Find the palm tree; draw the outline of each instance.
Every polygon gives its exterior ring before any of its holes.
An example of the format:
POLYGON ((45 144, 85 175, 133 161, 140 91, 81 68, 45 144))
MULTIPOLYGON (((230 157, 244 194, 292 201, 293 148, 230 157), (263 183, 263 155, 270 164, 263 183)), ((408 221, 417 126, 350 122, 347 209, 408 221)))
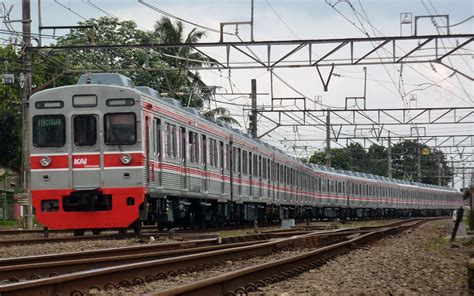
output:
MULTIPOLYGON (((203 82, 198 72, 189 71, 189 68, 196 67, 215 62, 216 61, 203 54, 188 47, 166 47, 161 50, 161 59, 171 67, 175 68, 177 71, 163 71, 164 81, 168 89, 163 91, 168 93, 171 97, 178 99, 185 106, 195 107, 202 110, 206 101, 210 102, 214 91, 203 82), (189 95, 179 95, 182 91, 191 93, 189 95)), ((194 27, 185 37, 183 24, 180 20, 174 23, 167 17, 163 17, 155 23, 154 34, 155 39, 161 43, 168 44, 179 44, 183 43, 192 44, 198 43, 207 33, 194 27)), ((205 117, 220 120, 232 124, 241 125, 230 114, 229 110, 223 107, 220 107, 202 112, 205 117)))
POLYGON ((240 123, 235 119, 231 116, 229 110, 223 107, 217 107, 214 109, 210 109, 204 112, 203 111, 203 116, 207 118, 211 118, 213 119, 222 121, 230 124, 234 124, 240 126, 240 123))
MULTIPOLYGON (((162 60, 166 62, 169 66, 175 68, 177 71, 163 71, 164 81, 168 89, 166 91, 171 96, 181 101, 185 105, 201 108, 203 105, 203 96, 205 100, 210 94, 205 91, 206 85, 201 79, 198 73, 187 69, 199 66, 211 62, 209 58, 202 54, 193 50, 188 47, 168 47, 161 50, 162 60), (188 104, 189 97, 177 94, 183 89, 191 89, 189 88, 204 90, 197 94, 192 96, 190 104, 188 104)), ((159 43, 172 44, 178 44, 185 43, 190 44, 197 43, 205 36, 206 32, 193 28, 185 37, 183 24, 180 20, 174 23, 167 17, 162 17, 155 25, 154 36, 159 43)))

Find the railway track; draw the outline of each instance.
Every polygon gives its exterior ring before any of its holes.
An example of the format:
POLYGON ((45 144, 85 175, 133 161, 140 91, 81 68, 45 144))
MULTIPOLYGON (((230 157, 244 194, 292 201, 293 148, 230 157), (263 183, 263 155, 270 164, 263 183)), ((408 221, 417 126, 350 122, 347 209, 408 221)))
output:
MULTIPOLYGON (((151 231, 151 227, 144 228, 142 232, 138 234, 130 232, 128 233, 111 233, 96 235, 75 236, 69 235, 64 236, 46 237, 18 238, 12 238, 11 236, 27 234, 42 234, 44 230, 5 230, 0 232, 0 247, 19 245, 29 245, 36 244, 55 243, 100 240, 107 240, 133 238, 137 238, 148 239, 152 236, 159 239, 188 240, 193 240, 209 238, 216 238, 217 235, 208 233, 223 230, 240 230, 251 229, 247 226, 241 227, 234 226, 236 227, 231 227, 208 229, 196 231, 194 230, 179 230, 159 233, 151 231), (6 239, 1 239, 2 238, 10 237, 6 239)), ((303 231, 315 230, 334 229, 334 226, 300 226, 286 230, 270 230, 262 231, 262 233, 272 233, 276 231, 281 231, 281 232, 298 230, 303 231)), ((62 230, 48 230, 52 233, 68 233, 68 231, 62 230)))
MULTIPOLYGON (((345 250, 349 250, 373 238, 377 238, 384 234, 395 232, 410 226, 401 226, 401 224, 414 223, 419 220, 408 220, 390 224, 390 226, 380 226, 369 229, 347 229, 332 231, 308 232, 279 232, 260 235, 267 240, 257 241, 255 236, 248 236, 239 238, 248 242, 233 243, 229 237, 221 246, 211 240, 201 243, 206 244, 210 243, 215 245, 199 246, 197 242, 194 250, 190 248, 171 251, 145 251, 146 256, 133 257, 133 251, 127 250, 121 260, 118 255, 92 255, 82 260, 89 260, 89 269, 61 275, 50 274, 55 268, 77 264, 87 265, 86 261, 80 262, 80 260, 71 256, 61 262, 61 258, 48 258, 56 261, 33 262, 27 266, 22 266, 20 259, 16 259, 18 264, 12 265, 14 259, 10 259, 9 266, 2 265, 3 276, 9 273, 29 270, 19 277, 31 277, 32 272, 39 272, 39 268, 33 271, 34 265, 38 265, 43 275, 48 277, 6 284, 0 286, 0 294, 5 295, 54 295, 58 294, 71 295, 83 295, 91 289, 96 290, 107 289, 149 282, 189 272, 202 271, 221 264, 227 260, 270 254, 282 250, 306 247, 319 248, 309 253, 319 254, 323 250, 339 250, 339 246, 344 246, 345 250), (108 261, 116 263, 109 266, 97 267, 93 264, 101 264, 108 261), (356 235, 363 239, 351 238, 356 235)), ((227 292, 230 288, 222 284, 220 289, 227 292)), ((191 246, 194 242, 187 242, 187 247, 191 246)), ((189 287, 180 287, 180 289, 189 289, 189 287)), ((62 272, 68 272, 66 267, 62 272)), ((166 247, 173 248, 172 244, 166 247)), ((178 244, 173 247, 178 249, 178 244)))

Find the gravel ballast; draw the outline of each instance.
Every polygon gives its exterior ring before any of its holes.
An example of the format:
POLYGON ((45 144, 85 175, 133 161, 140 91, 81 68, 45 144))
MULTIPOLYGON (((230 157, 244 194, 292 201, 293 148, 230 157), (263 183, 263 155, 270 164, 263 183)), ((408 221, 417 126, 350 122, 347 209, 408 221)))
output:
POLYGON ((267 295, 294 295, 299 294, 314 295, 467 295, 467 275, 466 264, 469 257, 469 253, 473 250, 472 243, 465 243, 457 242, 452 246, 446 238, 447 233, 446 228, 450 222, 445 220, 427 223, 414 230, 377 242, 366 249, 358 249, 329 262, 323 266, 290 279, 261 289, 267 295))

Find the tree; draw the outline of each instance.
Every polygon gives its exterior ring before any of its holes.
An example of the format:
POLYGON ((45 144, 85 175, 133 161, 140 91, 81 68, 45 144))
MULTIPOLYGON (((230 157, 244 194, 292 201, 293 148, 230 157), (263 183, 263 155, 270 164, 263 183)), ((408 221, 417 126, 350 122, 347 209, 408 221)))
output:
MULTIPOLYGON (((207 86, 201 79, 198 73, 186 69, 191 66, 200 66, 211 61, 208 57, 187 47, 172 47, 161 49, 161 57, 166 64, 177 70, 173 71, 163 71, 164 81, 169 95, 181 101, 184 106, 190 106, 199 108, 203 108, 204 100, 210 99, 211 93, 207 86), (184 95, 179 94, 183 91, 190 94, 184 95)), ((175 44, 187 43, 190 44, 197 43, 205 36, 205 32, 194 28, 186 35, 184 33, 184 26, 182 22, 178 21, 174 23, 167 17, 162 17, 155 25, 154 36, 160 43, 175 44)))
POLYGON ((431 149, 426 145, 421 144, 415 141, 408 140, 395 144, 392 149, 393 174, 394 178, 404 179, 413 181, 417 181, 417 174, 418 168, 417 164, 418 160, 418 155, 423 148, 426 148, 430 150, 430 154, 425 156, 421 154, 421 168, 422 176, 421 183, 438 184, 438 156, 440 161, 441 169, 444 173, 441 179, 442 185, 447 185, 449 182, 453 173, 452 168, 448 166, 443 152, 435 149, 431 149))
POLYGON ((381 176, 387 176, 388 170, 387 150, 384 146, 373 144, 369 147, 366 158, 368 162, 367 171, 369 173, 381 176))
MULTIPOLYGON (((347 152, 345 148, 331 148, 331 167, 336 169, 349 170, 353 170, 353 160, 347 152)), ((326 164, 326 152, 320 151, 316 152, 310 157, 309 162, 324 165, 326 164)))
MULTIPOLYGON (((14 84, 0 84, 0 166, 9 169, 19 172, 21 167, 21 134, 20 99, 21 89, 17 80, 16 80, 14 84)), ((13 74, 18 78, 21 68, 20 63, 20 56, 11 45, 4 47, 0 47, 0 60, 4 61, 3 66, 3 72, 13 74)))
POLYGON ((203 116, 207 118, 209 118, 222 121, 230 124, 234 124, 240 126, 240 123, 231 116, 229 110, 225 108, 221 107, 217 107, 204 112, 203 111, 203 116))
MULTIPOLYGON (((331 149, 331 163, 333 168, 366 173, 383 176, 387 176, 387 159, 388 155, 387 150, 384 146, 374 144, 370 146, 367 153, 360 143, 351 143, 347 148, 335 148, 331 149)), ((413 181, 417 181, 417 169, 418 151, 422 148, 429 148, 428 146, 412 141, 407 140, 394 145, 392 149, 392 176, 395 178, 413 181)), ((421 157, 422 177, 421 182, 431 184, 438 184, 438 163, 441 167, 442 174, 441 185, 447 185, 453 173, 452 168, 448 165, 443 151, 431 149, 430 155, 421 157)), ((324 165, 326 162, 326 153, 317 151, 309 159, 310 162, 324 165)))

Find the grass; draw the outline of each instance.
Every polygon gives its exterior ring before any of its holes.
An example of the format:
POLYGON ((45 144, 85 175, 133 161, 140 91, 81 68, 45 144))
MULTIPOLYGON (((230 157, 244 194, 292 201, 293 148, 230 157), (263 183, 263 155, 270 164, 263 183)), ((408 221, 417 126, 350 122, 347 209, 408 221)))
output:
POLYGON ((17 225, 18 221, 14 220, 7 220, 5 221, 1 220, 0 223, 1 226, 13 226, 17 225))
POLYGON ((448 244, 449 246, 449 239, 445 237, 441 236, 436 236, 429 240, 429 241, 425 246, 425 250, 429 251, 430 252, 440 253, 441 252, 445 252, 445 249, 448 244))

